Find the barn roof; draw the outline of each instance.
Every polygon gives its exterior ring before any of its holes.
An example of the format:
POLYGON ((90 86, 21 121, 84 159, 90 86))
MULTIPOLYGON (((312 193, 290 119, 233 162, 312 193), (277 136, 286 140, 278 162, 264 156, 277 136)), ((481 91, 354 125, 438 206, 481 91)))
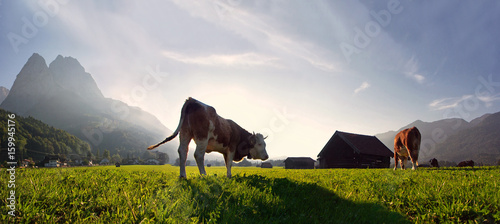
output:
POLYGON ((388 149, 377 137, 373 136, 363 135, 344 132, 336 131, 329 141, 318 155, 320 158, 324 151, 328 150, 328 148, 333 147, 329 144, 336 138, 340 138, 350 146, 356 153, 381 156, 393 157, 393 152, 388 149))

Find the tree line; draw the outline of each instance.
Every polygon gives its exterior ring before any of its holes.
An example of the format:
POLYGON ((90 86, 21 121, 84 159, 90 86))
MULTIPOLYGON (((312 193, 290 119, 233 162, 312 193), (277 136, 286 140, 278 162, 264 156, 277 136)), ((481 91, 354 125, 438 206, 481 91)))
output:
MULTIPOLYGON (((76 155, 87 156, 90 152, 90 147, 88 143, 60 129, 55 128, 44 123, 30 116, 24 117, 15 115, 15 130, 14 139, 15 137, 16 159, 19 161, 30 158, 34 160, 43 160, 46 155, 57 155, 61 156, 76 155)), ((0 135, 1 139, 0 145, 2 150, 0 156, 0 161, 7 161, 7 151, 8 142, 6 141, 8 138, 8 120, 7 118, 10 112, 0 109, 0 135)))

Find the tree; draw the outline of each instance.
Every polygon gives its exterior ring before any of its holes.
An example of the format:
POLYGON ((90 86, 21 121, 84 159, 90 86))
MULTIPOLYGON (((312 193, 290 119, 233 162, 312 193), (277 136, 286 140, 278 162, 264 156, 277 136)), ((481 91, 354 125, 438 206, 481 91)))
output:
POLYGON ((113 163, 120 162, 122 161, 120 160, 122 160, 120 155, 117 153, 113 155, 111 160, 113 163))
POLYGON ((103 158, 105 158, 109 160, 110 158, 110 154, 109 150, 105 149, 103 153, 103 158))
POLYGON ((99 148, 97 148, 96 156, 97 160, 100 156, 99 152, 99 148))
POLYGON ((160 163, 160 165, 163 165, 169 162, 169 158, 167 154, 162 152, 158 152, 158 159, 160 163))
POLYGON ((87 154, 87 158, 89 161, 92 160, 93 154, 89 151, 87 154))

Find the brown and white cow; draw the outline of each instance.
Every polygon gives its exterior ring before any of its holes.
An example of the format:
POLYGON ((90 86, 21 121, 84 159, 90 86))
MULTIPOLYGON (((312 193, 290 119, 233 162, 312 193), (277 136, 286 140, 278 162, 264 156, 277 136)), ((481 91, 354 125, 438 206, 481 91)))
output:
POLYGON ((421 139, 421 135, 419 131, 416 127, 414 127, 403 130, 396 135, 394 141, 394 153, 395 165, 394 169, 396 171, 399 160, 401 167, 401 169, 405 169, 405 164, 408 157, 411 159, 412 165, 412 170, 415 170, 418 165, 418 156, 420 148, 421 139))
POLYGON ((250 133, 231 120, 220 117, 214 108, 190 97, 185 102, 182 108, 180 121, 178 126, 174 133, 163 141, 155 145, 150 146, 148 150, 153 149, 173 139, 179 134, 180 144, 178 150, 180 161, 180 177, 185 179, 186 175, 185 168, 189 143, 193 138, 197 146, 194 156, 201 175, 205 175, 204 160, 205 153, 209 153, 215 151, 224 155, 225 162, 227 170, 227 177, 231 178, 231 169, 232 161, 241 161, 245 156, 250 159, 258 159, 265 160, 269 158, 265 148, 266 144, 262 134, 250 133))

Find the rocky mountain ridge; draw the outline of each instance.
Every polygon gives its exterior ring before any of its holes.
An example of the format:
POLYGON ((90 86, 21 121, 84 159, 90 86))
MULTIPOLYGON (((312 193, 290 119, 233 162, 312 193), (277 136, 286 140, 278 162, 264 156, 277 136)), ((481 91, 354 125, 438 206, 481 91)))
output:
MULTIPOLYGON (((171 133, 156 117, 137 107, 132 107, 120 101, 104 97, 93 78, 75 58, 59 56, 47 66, 44 58, 35 52, 20 71, 6 99, 1 103, 0 107, 23 116, 31 116, 57 128, 62 129, 90 143, 93 153, 101 152, 106 149, 113 153, 118 153, 125 157, 129 154, 140 154, 151 144, 155 143, 171 133)), ((163 149, 173 147, 169 145, 163 149)))

